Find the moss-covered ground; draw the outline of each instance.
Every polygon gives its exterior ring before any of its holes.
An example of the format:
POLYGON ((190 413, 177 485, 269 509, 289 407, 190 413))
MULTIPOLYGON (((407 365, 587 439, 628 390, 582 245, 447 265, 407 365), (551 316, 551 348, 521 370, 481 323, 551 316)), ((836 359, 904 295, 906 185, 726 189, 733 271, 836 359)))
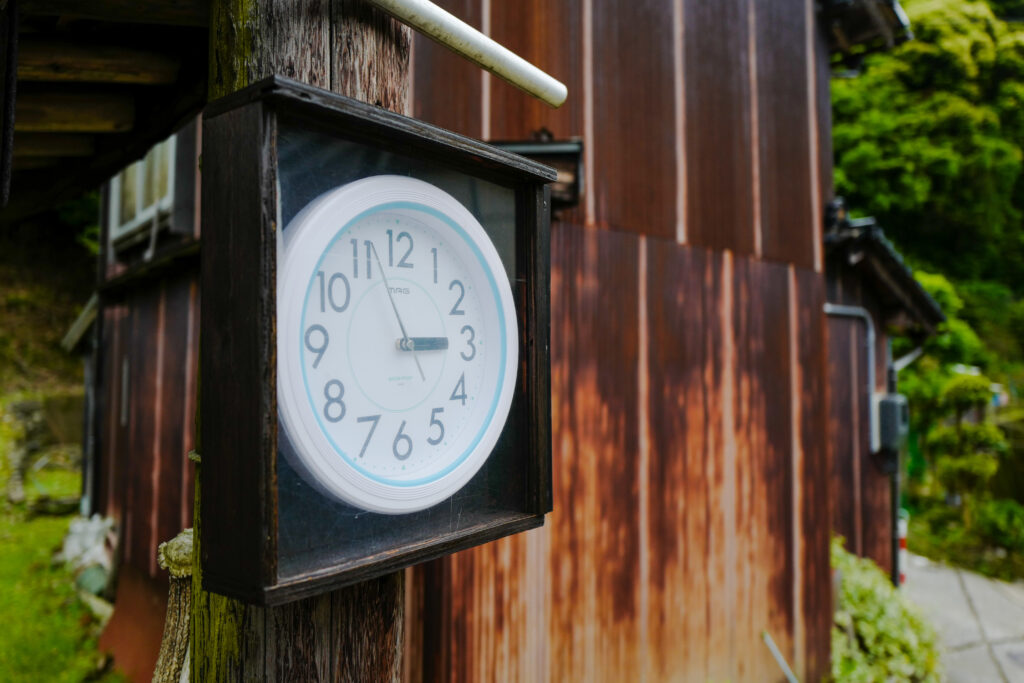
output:
MULTIPOLYGON (((60 546, 72 517, 28 516, 21 507, 5 506, 0 512, 0 678, 11 683, 44 681, 55 682, 101 681, 112 683, 123 679, 107 671, 107 659, 95 648, 99 625, 77 595, 71 573, 61 564, 53 565, 51 557, 60 546)), ((45 492, 53 498, 78 489, 78 477, 59 470, 43 470, 28 476, 25 486, 29 495, 45 492)))

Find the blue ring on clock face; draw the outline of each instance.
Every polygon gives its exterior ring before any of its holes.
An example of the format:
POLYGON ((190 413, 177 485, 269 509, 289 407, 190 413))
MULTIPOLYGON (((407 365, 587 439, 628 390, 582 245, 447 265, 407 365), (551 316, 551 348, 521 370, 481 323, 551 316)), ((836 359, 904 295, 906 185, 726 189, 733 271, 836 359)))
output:
POLYGON ((444 213, 416 202, 398 201, 381 204, 362 212, 350 220, 340 229, 323 250, 311 274, 304 298, 299 336, 302 337, 306 319, 306 309, 316 273, 320 268, 326 255, 340 238, 355 224, 379 212, 397 209, 409 209, 430 215, 450 226, 463 241, 468 244, 481 265, 490 285, 493 298, 498 310, 499 329, 501 340, 499 372, 498 380, 491 405, 480 429, 467 448, 456 460, 432 476, 414 480, 396 480, 385 478, 368 471, 351 458, 334 440, 324 424, 311 396, 306 369, 306 347, 301 341, 299 345, 303 382, 309 405, 314 407, 312 412, 322 432, 338 455, 363 476, 382 484, 401 487, 411 487, 430 483, 443 477, 463 463, 476 448, 493 418, 504 385, 507 350, 505 315, 497 285, 492 272, 477 245, 457 222, 444 213))

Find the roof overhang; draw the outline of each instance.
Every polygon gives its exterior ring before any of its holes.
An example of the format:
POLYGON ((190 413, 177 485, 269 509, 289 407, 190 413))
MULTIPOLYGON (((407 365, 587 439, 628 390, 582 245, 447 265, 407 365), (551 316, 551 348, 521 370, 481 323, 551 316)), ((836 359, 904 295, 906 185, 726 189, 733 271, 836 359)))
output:
POLYGON ((850 220, 843 227, 827 232, 825 238, 827 262, 834 263, 839 261, 862 277, 880 302, 885 318, 885 323, 908 332, 932 334, 946 318, 940 307, 916 280, 900 255, 873 219, 850 220))

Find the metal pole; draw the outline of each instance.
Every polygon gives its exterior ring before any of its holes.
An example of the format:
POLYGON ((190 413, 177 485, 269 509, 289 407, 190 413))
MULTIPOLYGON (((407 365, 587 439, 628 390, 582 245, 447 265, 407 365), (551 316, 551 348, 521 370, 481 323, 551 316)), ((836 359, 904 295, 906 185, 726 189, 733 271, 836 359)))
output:
POLYGON ((406 24, 513 85, 555 107, 561 106, 566 100, 568 93, 565 85, 477 30, 427 0, 368 0, 374 5, 406 24))

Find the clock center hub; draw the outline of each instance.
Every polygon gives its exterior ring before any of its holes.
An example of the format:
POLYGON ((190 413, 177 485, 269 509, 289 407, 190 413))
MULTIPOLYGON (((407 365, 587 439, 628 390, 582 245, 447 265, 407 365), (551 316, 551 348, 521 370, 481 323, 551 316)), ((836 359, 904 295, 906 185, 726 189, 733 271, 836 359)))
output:
POLYGON ((414 341, 405 346, 414 350, 403 350, 395 341, 403 339, 403 334, 391 309, 391 299, 400 313, 406 333, 411 340, 426 338, 437 340, 447 339, 442 315, 433 299, 424 288, 412 280, 390 277, 386 286, 382 281, 368 289, 356 304, 348 329, 348 361, 359 390, 374 404, 386 412, 402 412, 415 407, 431 395, 443 374, 447 355, 444 349, 415 350, 414 341), (422 378, 417 365, 417 359, 423 372, 422 378))

